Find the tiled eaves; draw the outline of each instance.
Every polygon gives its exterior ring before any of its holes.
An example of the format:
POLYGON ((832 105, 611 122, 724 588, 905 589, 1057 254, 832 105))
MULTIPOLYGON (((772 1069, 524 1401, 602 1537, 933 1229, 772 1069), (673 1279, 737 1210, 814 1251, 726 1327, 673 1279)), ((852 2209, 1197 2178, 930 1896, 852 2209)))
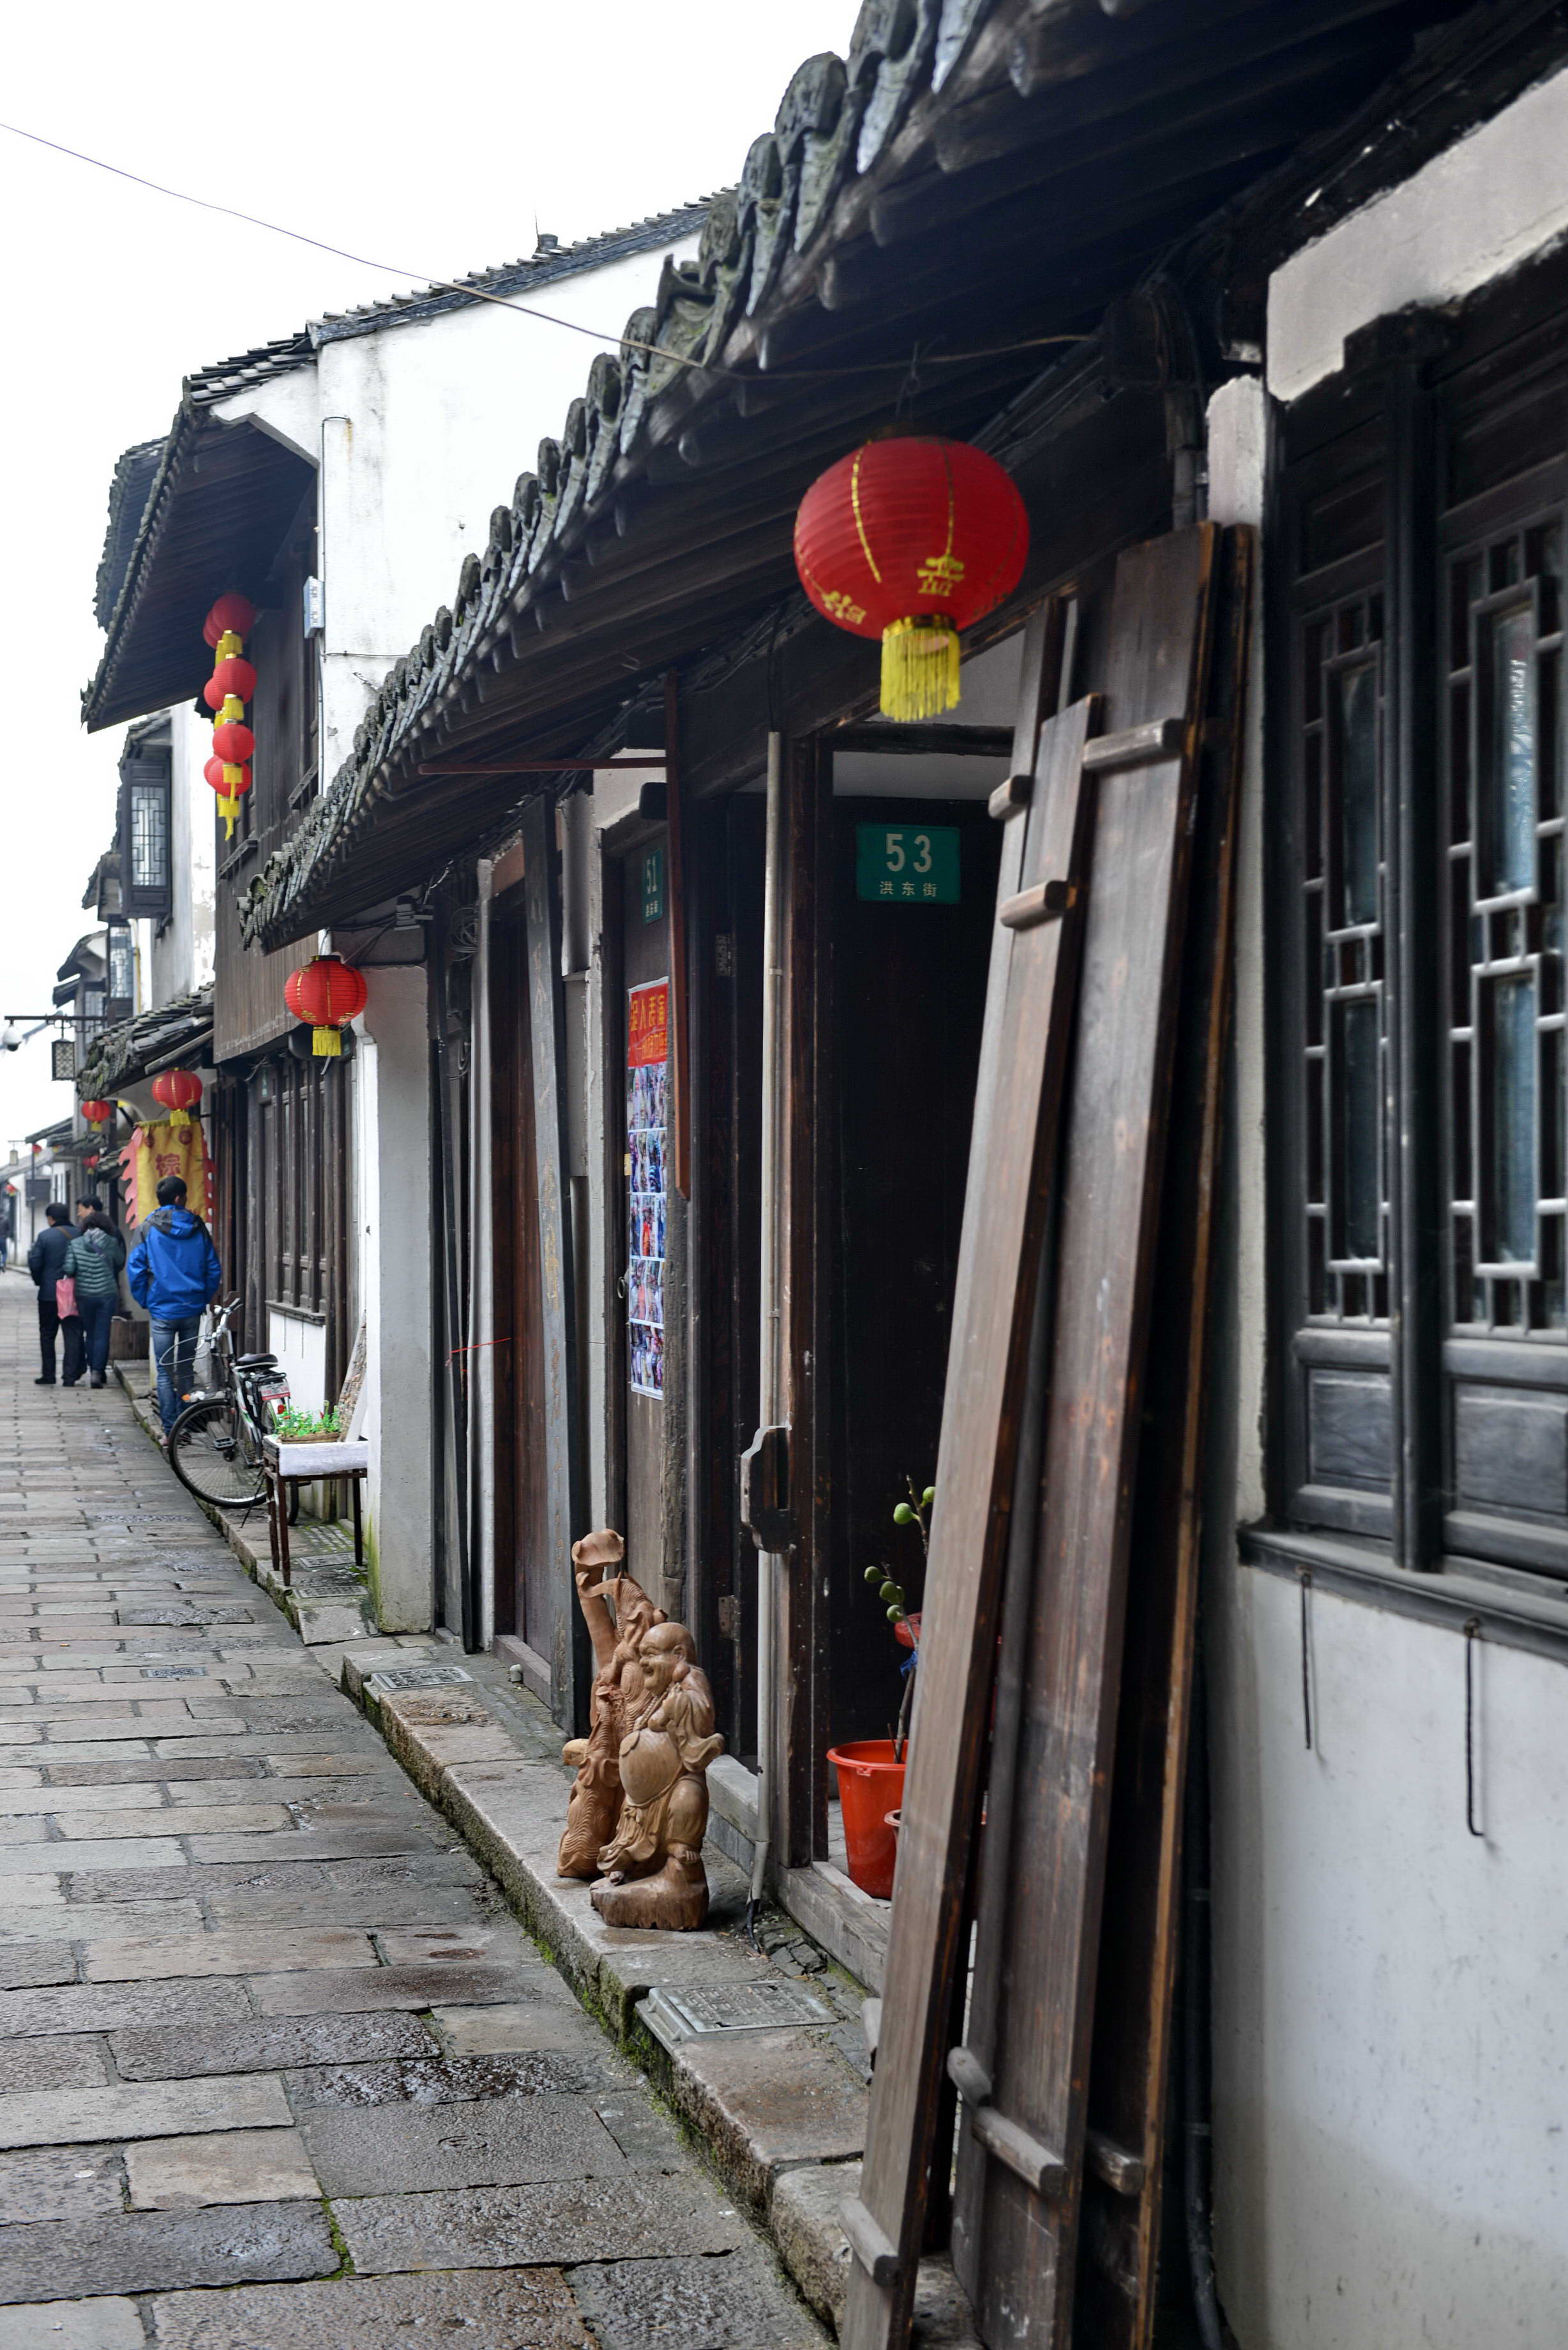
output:
POLYGON ((708 206, 694 262, 665 265, 654 302, 633 312, 618 354, 598 353, 558 439, 542 442, 537 470, 519 476, 510 504, 494 509, 485 556, 464 560, 455 598, 389 673, 355 735, 353 752, 301 827, 253 879, 239 909, 246 941, 276 940, 318 867, 348 857, 392 775, 432 750, 450 719, 475 699, 476 680, 509 659, 535 632, 531 608, 596 515, 642 473, 652 450, 670 441, 717 386, 703 362, 735 369, 757 363, 766 327, 814 295, 824 235, 836 243, 863 232, 875 195, 920 151, 928 135, 925 106, 1005 79, 1012 39, 1023 23, 1065 11, 1067 0, 866 0, 845 59, 827 52, 805 61, 790 81, 772 130, 752 143, 738 185, 708 206))
POLYGON ((166 499, 206 412, 236 396, 311 363, 321 346, 403 325, 415 325, 467 307, 482 293, 524 296, 576 275, 681 240, 700 231, 712 201, 704 199, 572 244, 548 255, 469 274, 449 291, 428 288, 327 316, 298 331, 196 369, 182 383, 180 407, 165 440, 140 444, 121 454, 111 487, 109 525, 97 582, 94 614, 107 634, 98 674, 82 695, 85 713, 112 672, 119 637, 161 534, 166 499))
POLYGON ((140 1076, 148 1058, 179 1048, 186 1037, 196 1038, 212 1024, 213 993, 210 986, 190 995, 153 1008, 99 1034, 89 1048, 77 1080, 78 1094, 87 1098, 100 1093, 112 1096, 118 1087, 140 1076))

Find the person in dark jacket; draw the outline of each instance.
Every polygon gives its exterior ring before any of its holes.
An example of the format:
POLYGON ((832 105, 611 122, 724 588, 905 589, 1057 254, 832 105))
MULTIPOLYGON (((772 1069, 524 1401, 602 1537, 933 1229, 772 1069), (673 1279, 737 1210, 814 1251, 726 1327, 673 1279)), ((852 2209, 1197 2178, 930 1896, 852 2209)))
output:
MULTIPOLYGON (((81 1337, 80 1355, 94 1388, 105 1387, 112 1316, 119 1297, 118 1276, 127 1256, 123 1242, 104 1212, 93 1209, 83 1218, 67 1253, 64 1270, 75 1279, 81 1337)), ((63 1384, 75 1385, 69 1367, 63 1384)))
MULTIPOLYGON (((42 1357, 42 1374, 35 1384, 56 1384, 56 1337, 60 1326, 57 1307, 56 1287, 74 1237, 67 1210, 63 1203, 51 1202, 45 1207, 46 1227, 32 1243, 28 1254, 28 1268, 38 1290, 38 1315, 42 1357)), ((66 1326, 65 1370, 67 1384, 79 1375, 80 1323, 68 1320, 66 1326)))
POLYGON ((221 1263, 203 1221, 185 1208, 187 1187, 182 1177, 169 1176, 157 1185, 158 1209, 149 1220, 129 1262, 128 1277, 133 1297, 148 1310, 151 1322, 150 1341, 157 1374, 160 1418, 166 1437, 183 1407, 183 1398, 192 1384, 195 1347, 202 1308, 217 1295, 223 1280, 221 1263))

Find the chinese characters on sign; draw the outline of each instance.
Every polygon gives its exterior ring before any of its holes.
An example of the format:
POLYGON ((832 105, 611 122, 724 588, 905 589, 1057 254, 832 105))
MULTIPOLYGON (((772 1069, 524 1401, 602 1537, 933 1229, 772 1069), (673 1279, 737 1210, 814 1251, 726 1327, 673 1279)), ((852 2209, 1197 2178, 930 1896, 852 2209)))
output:
POLYGON ((647 851, 640 860, 640 896, 643 923, 651 923, 661 919, 664 912, 664 853, 661 847, 656 847, 647 851))
POLYGON ((662 1398, 664 1375, 663 1279, 666 1241, 667 1183, 666 1173, 669 982, 664 979, 630 989, 628 1003, 628 1243, 627 1283, 631 1392, 662 1398))
POLYGON ((857 826, 857 897, 862 900, 917 905, 958 903, 960 897, 960 831, 958 826, 887 826, 862 824, 857 826))

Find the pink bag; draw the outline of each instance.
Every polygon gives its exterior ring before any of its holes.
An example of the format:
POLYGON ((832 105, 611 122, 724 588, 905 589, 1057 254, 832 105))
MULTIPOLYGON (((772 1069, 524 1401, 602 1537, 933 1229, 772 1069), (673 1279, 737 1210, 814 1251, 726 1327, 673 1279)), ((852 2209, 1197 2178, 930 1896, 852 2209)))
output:
POLYGON ((55 1302, 57 1317, 61 1320, 79 1317, 79 1310, 77 1300, 75 1277, 62 1274, 57 1279, 55 1302))

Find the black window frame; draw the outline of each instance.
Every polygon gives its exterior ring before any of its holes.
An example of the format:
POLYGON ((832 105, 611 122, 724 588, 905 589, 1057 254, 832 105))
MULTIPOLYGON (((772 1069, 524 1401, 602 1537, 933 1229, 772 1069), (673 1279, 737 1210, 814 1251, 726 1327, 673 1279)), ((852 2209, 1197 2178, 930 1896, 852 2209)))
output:
POLYGON ((122 913, 127 919, 166 920, 172 910, 173 863, 171 754, 167 747, 143 746, 129 749, 120 760, 117 827, 122 913), (136 855, 139 806, 150 808, 162 842, 162 871, 154 880, 138 880, 136 855))
MULTIPOLYGON (((1561 1203, 1568 1047, 1564 1027, 1565 754, 1561 608, 1545 626, 1529 549, 1554 531, 1558 605, 1568 553, 1568 262, 1559 256, 1449 318, 1420 312, 1382 321, 1347 345, 1345 371, 1282 415, 1269 537, 1266 819, 1269 1345, 1266 1463, 1270 1527, 1309 1550, 1375 1552, 1396 1568, 1536 1585, 1542 1576, 1568 1583, 1568 1321, 1562 1293, 1568 1216, 1561 1203), (1526 969, 1551 993, 1535 1000, 1539 1111, 1537 1230, 1551 1221, 1549 1261, 1536 1274, 1515 1258, 1474 1290, 1517 1311, 1518 1327, 1459 1318, 1467 1272, 1460 1229, 1482 1216, 1480 1128, 1465 1132, 1465 1055, 1480 1046, 1456 1010, 1461 978, 1475 1002, 1473 907, 1455 895, 1481 853, 1476 827, 1458 824, 1455 795, 1469 774, 1453 720, 1479 680, 1454 651, 1456 566, 1490 560, 1512 536, 1520 550, 1517 577, 1480 573, 1479 602, 1533 611, 1532 657, 1555 681, 1549 712, 1552 803, 1536 800, 1537 880, 1483 913, 1482 972, 1526 969), (1380 604, 1379 948, 1314 925, 1310 899, 1328 900, 1327 711, 1312 702, 1310 654, 1356 605, 1380 604), (1381 1082, 1386 1280, 1313 1246, 1314 1218, 1330 1222, 1333 1139, 1319 1111, 1332 1097, 1332 1059, 1311 999, 1376 983, 1386 1019, 1381 1082)), ((1363 658, 1354 625, 1337 660, 1363 658)))

